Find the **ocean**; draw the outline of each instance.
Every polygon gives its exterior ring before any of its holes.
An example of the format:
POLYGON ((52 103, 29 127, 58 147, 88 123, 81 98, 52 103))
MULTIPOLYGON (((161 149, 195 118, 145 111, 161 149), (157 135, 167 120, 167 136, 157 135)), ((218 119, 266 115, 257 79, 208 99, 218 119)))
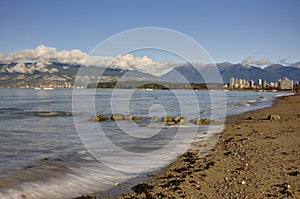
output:
POLYGON ((205 136, 218 133, 222 130, 224 120, 227 115, 237 114, 270 106, 276 96, 290 94, 282 92, 220 91, 168 90, 100 89, 96 90, 88 89, 63 89, 45 90, 23 89, 0 89, 0 198, 70 198, 77 197, 82 194, 110 190, 117 184, 124 182, 129 182, 133 179, 142 180, 147 173, 157 171, 171 162, 188 149, 193 142, 205 139, 205 136), (217 122, 216 124, 199 126, 189 122, 179 125, 166 124, 160 121, 148 119, 152 116, 162 117, 168 114, 173 117, 177 116, 185 117, 188 121, 196 117, 207 118, 217 122), (108 117, 117 113, 142 117, 142 120, 135 121, 131 120, 93 122, 89 119, 96 114, 101 114, 108 117))

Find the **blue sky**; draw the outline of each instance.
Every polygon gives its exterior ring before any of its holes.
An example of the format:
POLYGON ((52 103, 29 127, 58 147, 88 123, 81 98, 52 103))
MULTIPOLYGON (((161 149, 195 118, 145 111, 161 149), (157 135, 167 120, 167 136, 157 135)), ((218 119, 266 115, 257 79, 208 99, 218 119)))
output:
POLYGON ((24 1, 14 0, 0 0, 0 52, 7 53, 17 50, 29 48, 30 49, 42 44, 62 50, 78 49, 87 53, 102 41, 116 33, 130 29, 148 26, 169 28, 183 33, 193 38, 204 47, 215 61, 222 61, 239 62, 250 56, 258 59, 267 58, 274 62, 284 59, 293 62, 300 60, 300 11, 300 0, 239 0, 176 1, 142 0, 118 1, 68 0, 28 0, 24 1))

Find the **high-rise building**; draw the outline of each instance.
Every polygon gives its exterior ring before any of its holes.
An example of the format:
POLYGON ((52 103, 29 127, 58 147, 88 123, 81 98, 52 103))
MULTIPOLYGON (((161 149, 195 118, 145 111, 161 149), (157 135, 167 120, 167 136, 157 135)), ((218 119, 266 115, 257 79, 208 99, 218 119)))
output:
POLYGON ((254 86, 254 80, 251 80, 250 83, 250 88, 254 88, 255 84, 254 86))
POLYGON ((258 85, 262 85, 262 79, 258 79, 258 85))
POLYGON ((231 77, 230 80, 229 89, 234 89, 235 80, 234 77, 231 77))
POLYGON ((286 90, 292 90, 293 88, 293 80, 290 80, 286 77, 284 78, 283 79, 278 81, 279 87, 279 89, 286 90))

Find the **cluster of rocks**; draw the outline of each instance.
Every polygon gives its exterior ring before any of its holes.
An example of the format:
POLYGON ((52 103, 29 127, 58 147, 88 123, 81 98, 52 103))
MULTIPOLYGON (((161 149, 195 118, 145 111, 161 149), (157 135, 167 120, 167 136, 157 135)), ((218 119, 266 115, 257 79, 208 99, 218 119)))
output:
POLYGON ((208 118, 203 118, 205 119, 199 118, 195 118, 191 120, 191 122, 197 125, 206 124, 210 124, 211 122, 212 121, 208 118))
MULTIPOLYGON (((119 120, 141 120, 144 118, 137 116, 132 115, 114 114, 110 117, 105 116, 103 115, 97 114, 91 118, 91 121, 98 122, 109 120, 109 119, 114 121, 119 120)), ((162 118, 160 118, 157 116, 151 116, 149 119, 153 121, 160 121, 169 124, 179 124, 177 125, 183 124, 188 122, 188 120, 184 117, 177 116, 173 117, 167 115, 162 118)), ((197 125, 206 124, 210 124, 211 122, 212 121, 208 118, 195 118, 189 121, 197 125)))
POLYGON ((163 122, 170 123, 178 124, 182 124, 187 122, 187 119, 183 117, 175 116, 177 117, 172 117, 168 115, 166 115, 162 120, 163 122))
MULTIPOLYGON (((142 118, 137 116, 129 115, 117 114, 113 114, 110 118, 110 119, 115 121, 116 120, 142 120, 142 118)), ((109 120, 109 118, 103 115, 98 114, 94 116, 91 119, 91 121, 93 121, 97 122, 109 120)))

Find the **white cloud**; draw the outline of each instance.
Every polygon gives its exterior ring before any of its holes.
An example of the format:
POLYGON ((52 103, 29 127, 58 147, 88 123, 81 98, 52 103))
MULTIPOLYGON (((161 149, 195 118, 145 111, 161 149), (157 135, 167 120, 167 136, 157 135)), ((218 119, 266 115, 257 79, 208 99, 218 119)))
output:
POLYGON ((250 56, 250 57, 247 58, 242 61, 243 64, 248 64, 253 65, 262 66, 266 65, 271 64, 270 60, 266 58, 263 58, 259 60, 257 60, 250 56))
POLYGON ((112 63, 112 66, 116 68, 125 69, 134 69, 143 72, 149 73, 157 76, 165 73, 175 66, 176 65, 172 62, 167 62, 165 63, 153 61, 152 59, 146 56, 140 57, 135 57, 131 54, 124 54, 126 55, 121 55, 116 58, 112 63))
POLYGON ((29 73, 32 74, 33 72, 33 68, 31 66, 27 66, 27 68, 24 63, 17 63, 17 64, 12 67, 13 68, 8 69, 9 72, 25 73, 29 73))
POLYGON ((54 48, 41 45, 33 49, 25 49, 13 52, 7 55, 3 54, 0 54, 0 63, 8 64, 11 63, 18 63, 13 67, 4 69, 8 72, 29 73, 33 73, 34 71, 47 72, 57 72, 49 69, 46 66, 52 62, 57 62, 65 64, 76 64, 88 66, 99 66, 116 68, 125 69, 133 69, 153 74, 158 75, 162 74, 166 72, 176 65, 172 62, 160 62, 154 61, 150 58, 146 56, 140 57, 135 57, 131 54, 122 55, 115 57, 111 57, 91 56, 77 49, 71 50, 63 50, 59 52, 54 48), (33 62, 29 65, 25 65, 26 62, 33 62))

